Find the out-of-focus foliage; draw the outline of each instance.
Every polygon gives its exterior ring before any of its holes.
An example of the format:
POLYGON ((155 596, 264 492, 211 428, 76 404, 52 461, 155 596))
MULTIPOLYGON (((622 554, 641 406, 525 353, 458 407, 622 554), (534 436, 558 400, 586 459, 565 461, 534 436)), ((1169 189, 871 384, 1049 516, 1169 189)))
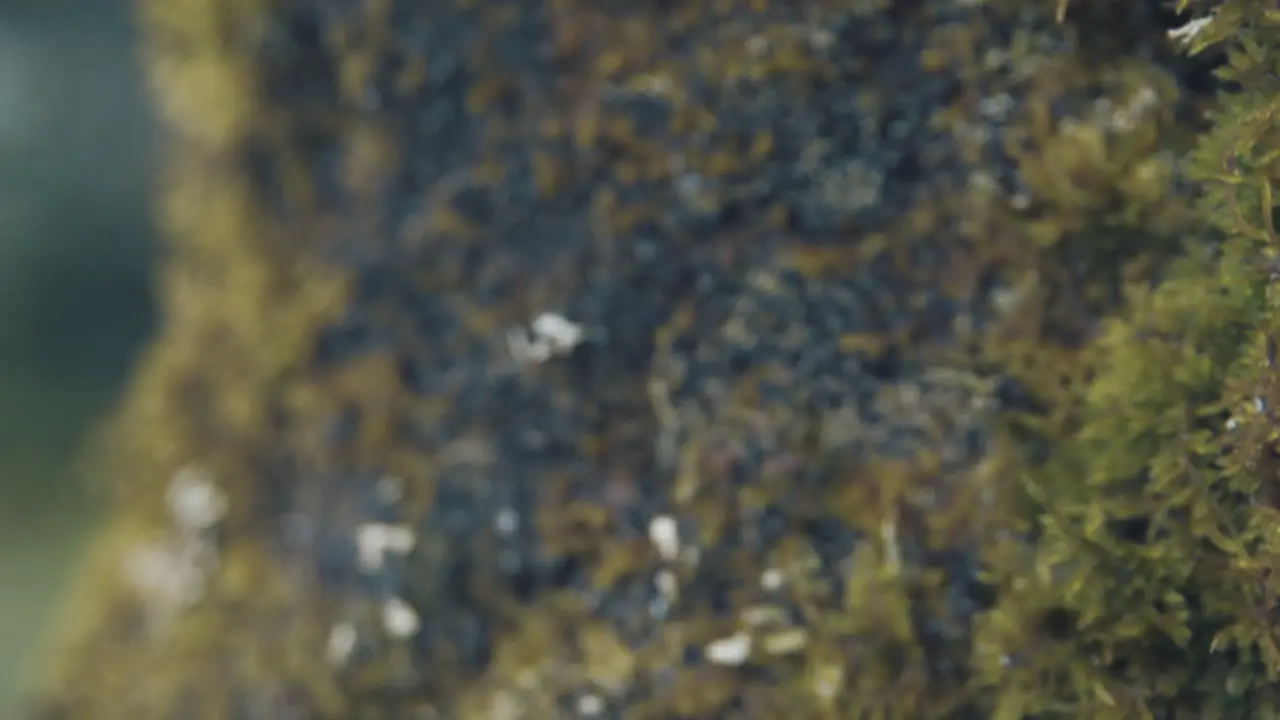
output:
POLYGON ((130 8, 114 3, 13 1, 0 4, 0 579, 0 717, 16 717, 21 689, 39 663, 35 656, 92 522, 93 499, 82 481, 93 474, 75 462, 86 433, 113 403, 138 349, 150 332, 150 219, 148 175, 152 161, 145 93, 135 58, 136 34, 130 32, 130 8))

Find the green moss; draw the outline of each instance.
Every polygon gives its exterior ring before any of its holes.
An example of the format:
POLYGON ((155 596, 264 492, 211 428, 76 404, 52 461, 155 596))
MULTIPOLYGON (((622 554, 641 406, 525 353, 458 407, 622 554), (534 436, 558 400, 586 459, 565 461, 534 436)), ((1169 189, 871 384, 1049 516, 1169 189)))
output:
MULTIPOLYGON (((1227 235, 1188 242, 1187 257, 1170 267, 1157 287, 1144 282, 1130 287, 1125 312, 1113 319, 1085 355, 1090 377, 1073 402, 1072 434, 1060 442, 1054 460, 1027 475, 1027 492, 1039 505, 1036 558, 1009 573, 1037 578, 1025 592, 1038 601, 1012 596, 1009 607, 990 619, 995 637, 1018 637, 1001 655, 1026 659, 1032 665, 991 670, 1014 713, 1051 710, 1043 683, 1046 661, 1060 684, 1052 697, 1066 714, 1147 718, 1172 712, 1237 717, 1269 716, 1275 712, 1276 645, 1273 624, 1274 509, 1268 469, 1273 465, 1270 362, 1266 357, 1274 305, 1265 268, 1271 251, 1266 219, 1250 221, 1270 207, 1262 104, 1248 90, 1225 98, 1215 114, 1215 128, 1198 142, 1195 174, 1205 188, 1197 216, 1227 235), (1032 632, 1001 633, 998 614, 1020 614, 1041 604, 1070 619, 1070 649, 1045 659, 1032 632), (1224 178, 1223 153, 1237 158, 1224 178)), ((1243 46, 1223 74, 1248 88, 1258 81, 1248 77, 1269 55, 1252 33, 1224 31, 1217 24, 1243 22, 1242 8, 1228 3, 1211 26, 1215 37, 1238 37, 1243 46)), ((1259 12, 1251 12, 1248 24, 1265 21, 1259 12)))

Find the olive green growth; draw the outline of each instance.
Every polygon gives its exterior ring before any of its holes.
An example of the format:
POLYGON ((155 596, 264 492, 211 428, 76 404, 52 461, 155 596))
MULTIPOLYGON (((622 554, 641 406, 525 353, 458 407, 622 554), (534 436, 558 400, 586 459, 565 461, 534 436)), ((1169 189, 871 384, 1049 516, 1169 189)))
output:
MULTIPOLYGON (((1241 89, 1223 94, 1211 112, 1212 129, 1201 135, 1190 157, 1190 174, 1200 189, 1196 207, 1204 230, 1188 234, 1183 257, 1168 265, 1159 284, 1137 283, 1128 288, 1125 311, 1106 322, 1102 333, 1084 355, 1088 378, 1072 400, 1070 431, 1046 465, 1023 475, 1028 496, 1037 507, 1035 556, 1008 577, 1023 575, 1024 591, 1008 598, 1011 614, 1044 606, 1070 648, 1066 655, 1036 653, 1025 635, 1000 651, 1011 661, 990 671, 1006 687, 1001 705, 1008 717, 1055 710, 1069 715, 1131 717, 1275 717, 1280 661, 1276 624, 1280 496, 1277 492, 1277 294, 1279 240, 1274 229, 1272 190, 1280 154, 1273 117, 1280 105, 1273 91, 1280 38, 1280 14, 1251 2, 1225 2, 1188 43, 1193 52, 1225 43, 1228 59, 1217 75, 1241 89)), ((992 618, 996 643, 1004 624, 992 618)))

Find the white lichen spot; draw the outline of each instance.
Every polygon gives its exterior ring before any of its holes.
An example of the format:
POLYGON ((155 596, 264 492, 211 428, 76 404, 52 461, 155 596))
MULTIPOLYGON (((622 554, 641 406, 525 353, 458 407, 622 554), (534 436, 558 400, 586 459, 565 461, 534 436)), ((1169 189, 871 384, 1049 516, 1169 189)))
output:
POLYGON ((384 566, 388 554, 406 555, 412 551, 416 543, 416 536, 410 527, 399 525, 391 525, 380 523, 366 523, 356 530, 356 542, 358 562, 362 570, 369 572, 376 572, 384 566))
POLYGON ((586 718, 592 718, 597 717, 604 713, 606 708, 604 700, 598 695, 592 693, 588 693, 578 697, 576 705, 579 716, 586 718))
POLYGON ((358 632, 352 623, 343 621, 332 626, 328 639, 326 653, 327 658, 332 665, 339 666, 346 664, 358 641, 358 632))
POLYGON ((649 538, 659 555, 664 561, 673 562, 679 557, 680 551, 679 529, 676 520, 668 515, 661 515, 652 519, 649 525, 648 532, 649 538))
POLYGON ((406 601, 395 596, 384 603, 382 609, 382 619, 384 628, 391 637, 401 639, 408 638, 416 634, 420 628, 421 624, 420 618, 416 610, 406 601))
POLYGON ((512 329, 507 332, 507 342, 509 351, 512 357, 521 365, 540 364, 550 359, 552 352, 549 345, 532 341, 523 329, 512 329))
POLYGON ((731 666, 740 666, 745 663, 751 653, 752 639, 748 633, 740 631, 728 637, 713 641, 706 646, 704 651, 708 661, 716 665, 731 666))
POLYGON ((126 585, 135 593, 145 609, 147 620, 153 630, 162 627, 178 614, 196 604, 203 598, 209 578, 217 571, 220 561, 218 549, 208 532, 224 518, 228 504, 226 496, 214 481, 210 470, 196 465, 188 465, 178 470, 172 478, 165 494, 166 506, 173 525, 163 538, 141 545, 126 555, 121 569, 126 585))
POLYGON ((776 568, 768 568, 761 575, 760 581, 762 588, 768 591, 775 591, 780 589, 784 583, 785 579, 784 573, 780 570, 776 568))
POLYGON ((1175 41, 1189 44, 1198 35, 1213 21, 1214 16, 1210 15, 1202 18, 1193 19, 1181 26, 1168 31, 1167 35, 1170 39, 1175 41))
POLYGON ((506 537, 513 535, 518 531, 520 524, 520 520, 519 516, 514 509, 507 507, 503 507, 495 514, 494 521, 494 529, 500 535, 506 537))
POLYGON ((531 324, 532 338, 524 329, 513 329, 507 332, 508 347, 513 357, 521 364, 536 364, 544 362, 554 356, 567 355, 585 339, 585 332, 581 325, 570 321, 560 314, 549 312, 544 312, 537 316, 531 324))
POLYGON ((537 340, 549 343, 555 353, 559 354, 568 352, 581 343, 584 337, 584 332, 581 326, 556 313, 548 313, 544 312, 535 319, 532 325, 533 334, 537 340))
POLYGON ((140 546, 126 556, 123 569, 125 582, 137 596, 145 608, 148 621, 153 629, 162 627, 181 612, 193 606, 203 597, 208 577, 216 567, 217 557, 212 548, 193 542, 157 542, 140 546))
POLYGON ((209 469, 194 465, 187 465, 175 473, 165 494, 169 511, 179 530, 186 534, 203 532, 215 526, 224 516, 227 510, 227 498, 214 481, 209 469))

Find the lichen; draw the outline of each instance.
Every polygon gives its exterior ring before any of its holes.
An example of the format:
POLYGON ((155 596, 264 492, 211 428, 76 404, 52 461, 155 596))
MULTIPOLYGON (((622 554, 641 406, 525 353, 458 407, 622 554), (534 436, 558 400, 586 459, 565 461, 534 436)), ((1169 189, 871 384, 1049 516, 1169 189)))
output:
POLYGON ((173 244, 161 270, 165 324, 100 452, 115 495, 34 718, 992 717, 1268 717, 1277 713, 1275 450, 1277 238, 1270 212, 1280 156, 1273 148, 1275 12, 1238 0, 1179 15, 1154 3, 732 0, 688 4, 534 0, 345 3, 325 0, 143 0, 157 105, 173 129, 162 219, 173 244), (174 503, 173 475, 200 467, 203 494, 174 503))

